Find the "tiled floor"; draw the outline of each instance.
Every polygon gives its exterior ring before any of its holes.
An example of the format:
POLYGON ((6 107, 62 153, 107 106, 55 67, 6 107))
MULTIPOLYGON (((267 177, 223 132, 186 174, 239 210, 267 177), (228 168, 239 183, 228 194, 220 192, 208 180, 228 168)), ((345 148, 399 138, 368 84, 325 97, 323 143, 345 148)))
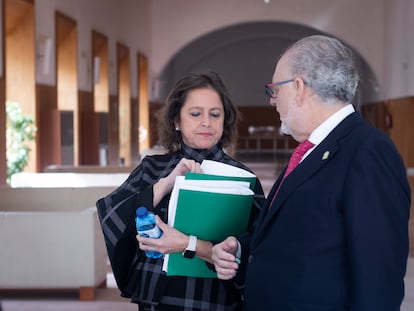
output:
MULTIPOLYGON (((2 298, 2 303, 3 311, 91 311, 137 311, 137 306, 131 303, 126 299, 120 297, 118 291, 114 286, 114 282, 111 274, 109 274, 108 283, 108 288, 104 289, 97 289, 96 301, 90 302, 82 302, 77 299, 77 293, 72 292, 57 294, 42 294, 42 296, 37 295, 29 295, 6 297, 2 298)), ((406 295, 400 311, 414 311, 414 257, 410 257, 408 261, 408 266, 406 278, 406 295)))

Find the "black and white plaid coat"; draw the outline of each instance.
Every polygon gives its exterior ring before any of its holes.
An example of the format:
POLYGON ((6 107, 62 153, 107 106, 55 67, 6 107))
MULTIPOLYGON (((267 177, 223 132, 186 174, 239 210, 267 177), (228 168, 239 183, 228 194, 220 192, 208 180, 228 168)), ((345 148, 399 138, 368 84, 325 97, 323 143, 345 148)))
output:
MULTIPOLYGON (((165 196, 157 206, 153 207, 153 186, 159 179, 168 175, 183 157, 193 159, 200 163, 204 159, 208 159, 222 162, 246 169, 244 165, 225 154, 219 144, 208 150, 195 150, 183 145, 181 151, 173 154, 146 156, 121 186, 107 196, 97 201, 98 213, 103 232, 112 269, 118 286, 123 297, 131 298, 131 301, 140 305, 140 311, 148 306, 148 310, 237 310, 241 304, 241 295, 240 291, 233 282, 215 279, 172 276, 166 276, 162 269, 163 259, 148 259, 139 248, 136 238, 135 217, 136 207, 145 206, 160 216, 167 223, 167 211, 169 195, 165 196)), ((258 180, 256 184, 254 206, 251 219, 257 214, 264 199, 263 190, 258 180)))

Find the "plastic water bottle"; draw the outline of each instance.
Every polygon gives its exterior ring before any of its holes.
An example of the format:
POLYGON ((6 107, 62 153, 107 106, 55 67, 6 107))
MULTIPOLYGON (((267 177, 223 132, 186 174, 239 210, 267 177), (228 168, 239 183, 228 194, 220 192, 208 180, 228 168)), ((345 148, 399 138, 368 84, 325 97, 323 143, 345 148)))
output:
MULTIPOLYGON (((136 211, 136 226, 138 234, 141 236, 153 238, 161 238, 162 232, 156 224, 155 215, 151 212, 148 211, 146 207, 139 207, 136 211)), ((159 252, 153 251, 145 251, 146 256, 150 258, 159 258, 163 256, 163 254, 159 252)))

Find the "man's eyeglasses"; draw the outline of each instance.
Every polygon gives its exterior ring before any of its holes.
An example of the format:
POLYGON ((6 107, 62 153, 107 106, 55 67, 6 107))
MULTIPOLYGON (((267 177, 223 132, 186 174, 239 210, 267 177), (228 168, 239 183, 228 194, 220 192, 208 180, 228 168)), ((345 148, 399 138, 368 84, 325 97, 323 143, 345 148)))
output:
POLYGON ((278 86, 295 81, 295 79, 287 79, 289 80, 285 80, 273 83, 270 83, 265 86, 265 89, 266 95, 272 98, 276 98, 279 91, 279 87, 278 86))

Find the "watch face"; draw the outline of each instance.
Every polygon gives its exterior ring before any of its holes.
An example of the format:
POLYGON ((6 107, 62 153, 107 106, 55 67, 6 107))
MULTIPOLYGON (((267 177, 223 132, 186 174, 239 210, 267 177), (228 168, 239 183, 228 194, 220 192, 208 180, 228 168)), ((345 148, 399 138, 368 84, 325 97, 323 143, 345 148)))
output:
POLYGON ((186 249, 183 253, 183 256, 186 258, 190 259, 194 258, 195 254, 195 251, 187 250, 186 249))

